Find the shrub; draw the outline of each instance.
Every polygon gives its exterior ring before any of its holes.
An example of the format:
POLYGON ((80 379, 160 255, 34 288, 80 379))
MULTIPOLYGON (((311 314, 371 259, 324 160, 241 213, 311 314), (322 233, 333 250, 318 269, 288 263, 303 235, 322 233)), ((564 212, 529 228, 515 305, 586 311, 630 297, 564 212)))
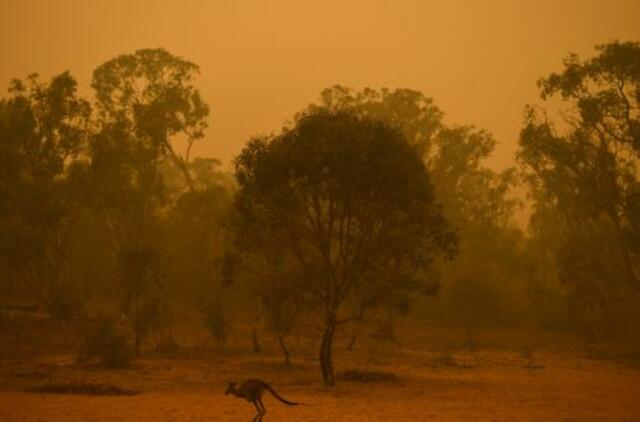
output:
POLYGON ((231 329, 231 323, 226 315, 222 305, 217 301, 212 301, 204 308, 203 313, 204 322, 207 329, 214 338, 216 342, 216 347, 219 351, 223 348, 228 338, 229 333, 231 329))
POLYGON ((136 391, 127 389, 107 384, 95 384, 89 383, 87 384, 71 383, 69 384, 45 384, 28 389, 27 391, 36 393, 47 394, 63 394, 86 395, 109 396, 131 396, 139 393, 136 391))
POLYGON ((111 368, 118 368, 127 366, 132 356, 132 350, 124 334, 120 331, 118 323, 113 319, 107 318, 103 318, 86 333, 77 358, 81 361, 95 361, 104 366, 111 368))
POLYGON ((346 370, 338 374, 338 379, 345 381, 359 382, 364 383, 384 383, 400 381, 396 374, 386 372, 374 371, 368 371, 353 369, 349 370, 346 370))
POLYGON ((79 302, 75 296, 71 293, 69 289, 64 288, 60 288, 55 290, 47 306, 49 313, 55 318, 62 321, 70 321, 73 317, 74 313, 79 310, 80 306, 79 302))

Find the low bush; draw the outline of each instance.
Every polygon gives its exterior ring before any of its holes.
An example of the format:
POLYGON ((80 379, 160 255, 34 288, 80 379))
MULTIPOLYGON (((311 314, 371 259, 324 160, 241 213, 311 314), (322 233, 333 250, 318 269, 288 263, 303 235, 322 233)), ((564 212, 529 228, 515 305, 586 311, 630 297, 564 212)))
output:
POLYGON ((208 331, 215 339, 217 350, 222 350, 227 340, 232 327, 229 319, 225 312, 221 303, 217 301, 211 301, 203 310, 203 315, 204 323, 208 331))
POLYGON ((337 378, 344 381, 348 381, 366 383, 377 383, 394 382, 399 381, 399 377, 392 373, 376 371, 366 371, 354 369, 352 370, 346 370, 338 374, 337 378))
POLYGON ((37 386, 27 391, 32 392, 46 394, 71 394, 86 395, 109 396, 129 396, 139 394, 136 391, 125 389, 116 386, 105 384, 83 384, 72 383, 68 384, 48 384, 37 386))
POLYGON ((114 319, 104 318, 85 333, 78 355, 78 360, 82 362, 87 361, 94 361, 106 367, 113 368, 127 367, 132 356, 132 350, 129 343, 124 335, 119 328, 119 324, 114 319))

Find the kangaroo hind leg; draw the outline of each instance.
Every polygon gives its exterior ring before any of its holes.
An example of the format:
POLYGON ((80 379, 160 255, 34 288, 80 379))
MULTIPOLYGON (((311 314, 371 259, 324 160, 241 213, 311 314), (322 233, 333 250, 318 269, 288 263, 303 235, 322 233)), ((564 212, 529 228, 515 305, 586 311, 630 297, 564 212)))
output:
POLYGON ((264 404, 260 398, 258 399, 258 403, 261 409, 261 414, 259 420, 258 418, 258 422, 261 422, 264 417, 266 413, 266 408, 264 405, 264 404))
POLYGON ((256 408, 257 412, 257 413, 253 419, 252 422, 258 422, 261 420, 262 414, 262 410, 259 404, 258 405, 258 401, 252 401, 252 402, 256 408))

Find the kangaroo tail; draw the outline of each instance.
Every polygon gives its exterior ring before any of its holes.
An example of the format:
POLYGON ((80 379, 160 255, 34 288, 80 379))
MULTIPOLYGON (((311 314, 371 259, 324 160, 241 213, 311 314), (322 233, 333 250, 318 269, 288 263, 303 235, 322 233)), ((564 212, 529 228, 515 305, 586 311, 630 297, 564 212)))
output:
POLYGON ((265 387, 275 398, 283 403, 288 405, 291 406, 299 405, 300 403, 288 401, 278 394, 272 387, 265 383, 265 387))

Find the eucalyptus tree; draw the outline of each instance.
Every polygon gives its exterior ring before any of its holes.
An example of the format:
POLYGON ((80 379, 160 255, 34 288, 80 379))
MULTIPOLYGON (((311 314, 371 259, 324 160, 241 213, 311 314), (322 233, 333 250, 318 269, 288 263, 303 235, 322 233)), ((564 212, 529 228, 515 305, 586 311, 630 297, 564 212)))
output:
POLYGON ((539 81, 542 99, 558 96, 567 107, 562 113, 563 119, 560 124, 555 123, 545 111, 529 108, 521 135, 519 159, 537 187, 545 193, 544 197, 558 209, 571 232, 585 230, 600 218, 609 226, 617 247, 622 269, 629 284, 640 288, 636 271, 637 229, 635 212, 639 190, 640 126, 640 46, 637 42, 613 43, 597 46, 598 56, 582 61, 575 54, 565 58, 563 70, 539 81))
POLYGON ((8 97, 0 100, 0 220, 0 252, 7 268, 6 274, 17 282, 25 283, 50 310, 59 313, 66 312, 65 272, 67 268, 71 235, 79 213, 85 201, 86 186, 84 182, 86 165, 82 159, 90 131, 91 106, 77 94, 77 81, 67 71, 54 77, 48 82, 42 82, 36 73, 23 80, 13 80, 8 97))
POLYGON ((318 308, 322 321, 322 337, 320 342, 319 355, 323 383, 329 386, 334 384, 332 356, 334 335, 340 325, 357 317, 346 312, 344 304, 361 286, 376 286, 381 274, 394 274, 384 284, 400 289, 426 281, 424 276, 435 254, 454 254, 456 240, 435 202, 431 183, 419 149, 409 144, 401 131, 380 121, 359 116, 351 112, 317 109, 299 115, 294 126, 277 135, 251 140, 236 160, 236 172, 239 188, 236 198, 240 244, 246 253, 252 253, 280 263, 302 275, 286 280, 318 308))
MULTIPOLYGON (((360 116, 379 119, 397 127, 411 144, 418 148, 430 174, 437 202, 441 205, 443 214, 456 229, 459 240, 459 253, 454 261, 439 262, 432 277, 440 280, 430 290, 442 284, 441 295, 446 297, 457 282, 462 282, 464 287, 470 286, 469 280, 476 280, 485 286, 492 285, 488 293, 509 288, 515 284, 524 284, 522 271, 510 262, 520 260, 518 244, 522 242, 520 233, 515 224, 514 218, 519 202, 514 192, 519 181, 514 168, 508 168, 499 172, 487 166, 486 161, 493 153, 497 142, 489 132, 470 125, 446 124, 444 113, 431 98, 419 91, 408 89, 377 89, 368 88, 358 91, 342 86, 334 86, 323 91, 318 105, 312 105, 310 109, 350 110, 360 116)), ((392 331, 394 314, 404 314, 415 297, 389 294, 378 296, 368 289, 364 289, 360 300, 355 303, 356 310, 364 304, 385 308, 385 329, 392 331)), ((481 301, 480 297, 470 294, 469 299, 481 301)), ((464 308, 466 304, 460 304, 457 308, 464 308)), ((432 312, 423 308, 423 312, 432 312)))
POLYGON ((518 157, 535 196, 535 233, 554 240, 554 250, 559 276, 570 288, 583 313, 599 314, 609 319, 622 308, 617 305, 634 296, 628 290, 640 289, 638 274, 640 251, 638 217, 640 184, 640 46, 637 42, 615 42, 596 46, 597 55, 583 60, 573 53, 564 60, 562 70, 538 81, 543 100, 555 100, 563 106, 559 116, 547 109, 528 107, 524 126, 521 133, 518 157), (556 221, 553 227, 544 226, 549 221, 556 221))
POLYGON ((191 190, 197 189, 189 165, 191 149, 195 142, 203 137, 209 110, 194 82, 199 66, 161 49, 142 49, 130 54, 120 55, 99 66, 93 73, 92 85, 96 95, 97 129, 92 141, 91 152, 93 177, 96 182, 95 202, 103 213, 118 257, 126 310, 133 316, 137 349, 148 326, 145 309, 157 309, 151 302, 164 301, 161 291, 162 282, 166 277, 162 252, 158 250, 158 227, 160 219, 171 198, 171 191, 163 175, 163 169, 170 162, 182 172, 184 186, 191 190))

